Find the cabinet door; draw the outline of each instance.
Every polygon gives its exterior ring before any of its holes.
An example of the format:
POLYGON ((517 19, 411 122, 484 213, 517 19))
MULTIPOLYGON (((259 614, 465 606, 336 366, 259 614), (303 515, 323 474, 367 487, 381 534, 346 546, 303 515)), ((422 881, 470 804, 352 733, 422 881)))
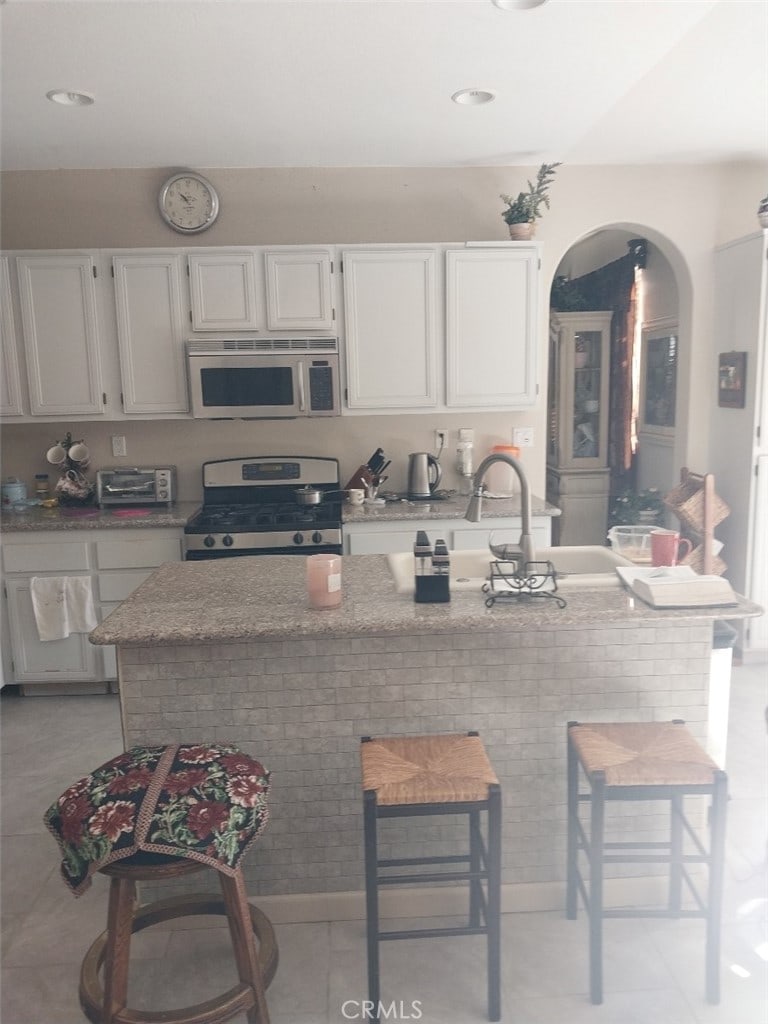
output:
POLYGON ((335 313, 333 308, 331 282, 332 264, 330 252, 326 250, 295 252, 265 252, 265 265, 267 296, 267 323, 270 330, 332 330, 335 313))
POLYGON ((596 470, 607 466, 609 394, 610 327, 612 315, 611 311, 557 313, 559 328, 558 346, 559 378, 553 385, 558 387, 557 445, 552 448, 557 451, 557 466, 582 470, 596 470))
POLYGON ((197 331, 242 330, 258 330, 263 327, 261 311, 257 296, 257 275, 256 254, 252 252, 223 252, 188 255, 192 311, 192 328, 197 331))
POLYGON ((18 416, 23 414, 21 391, 21 384, 16 346, 16 338, 10 286, 9 262, 7 257, 1 257, 0 262, 0 357, 2 361, 0 365, 0 416, 18 416))
POLYGON ((89 643, 87 634, 72 634, 65 639, 42 642, 39 638, 30 592, 29 579, 6 579, 5 586, 7 591, 10 634, 15 682, 95 681, 100 678, 100 660, 96 648, 89 643))
POLYGON ((89 255, 58 255, 17 257, 24 345, 27 363, 31 413, 38 415, 64 415, 103 414, 105 402, 102 385, 94 280, 97 266, 89 255))
POLYGON ((183 255, 169 253, 159 253, 154 255, 114 256, 113 263, 120 361, 124 412, 131 414, 184 413, 189 411, 183 341, 184 333, 184 305, 182 301, 183 255))
POLYGON ((343 257, 344 291, 346 325, 348 404, 351 409, 400 409, 434 407, 437 401, 437 364, 436 351, 435 252, 431 250, 373 250, 344 252, 343 257))
POLYGON ((447 405, 454 407, 477 407, 522 408, 534 405, 536 398, 536 346, 538 251, 533 247, 520 246, 513 249, 484 248, 447 251, 446 256, 446 274, 447 405))

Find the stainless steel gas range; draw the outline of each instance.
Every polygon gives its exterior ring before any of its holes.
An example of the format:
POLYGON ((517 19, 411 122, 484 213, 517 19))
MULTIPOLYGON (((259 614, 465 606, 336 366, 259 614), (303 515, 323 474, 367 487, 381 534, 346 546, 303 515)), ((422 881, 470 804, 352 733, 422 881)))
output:
POLYGON ((207 462, 203 464, 203 504, 185 526, 186 560, 196 560, 267 554, 304 554, 321 553, 342 554, 342 494, 339 490, 339 465, 337 459, 296 456, 261 456, 207 462), (303 504, 298 489, 309 486, 321 493, 317 504, 303 504))

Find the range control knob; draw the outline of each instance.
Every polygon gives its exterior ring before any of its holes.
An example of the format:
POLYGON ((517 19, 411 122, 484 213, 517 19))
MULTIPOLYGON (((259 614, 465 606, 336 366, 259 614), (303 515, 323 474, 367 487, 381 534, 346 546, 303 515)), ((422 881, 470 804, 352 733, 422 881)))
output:
POLYGON ((215 544, 215 540, 213 536, 209 534, 204 538, 203 542, 206 547, 209 548, 213 547, 215 544))
POLYGON ((233 539, 231 535, 227 534, 223 538, 222 542, 225 547, 231 547, 234 543, 233 539))
POLYGON ((304 543, 304 537, 302 533, 298 532, 293 536, 293 544, 300 545, 304 543))
POLYGON ((316 544, 322 543, 323 538, 321 533, 319 531, 315 531, 312 535, 312 541, 316 544))

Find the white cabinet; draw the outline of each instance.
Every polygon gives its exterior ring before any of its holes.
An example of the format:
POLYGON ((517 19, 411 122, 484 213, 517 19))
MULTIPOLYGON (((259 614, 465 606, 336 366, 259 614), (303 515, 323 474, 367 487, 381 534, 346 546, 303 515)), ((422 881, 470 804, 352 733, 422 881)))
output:
POLYGON ((192 327, 194 331, 225 331, 258 330, 263 328, 262 304, 259 300, 261 278, 258 269, 256 251, 233 251, 222 250, 214 252, 188 254, 188 264, 191 297, 192 327))
POLYGON ((64 639, 43 642, 39 640, 30 591, 29 578, 8 579, 5 584, 7 595, 14 682, 83 681, 96 681, 99 677, 99 661, 96 650, 89 642, 86 634, 72 634, 64 639))
POLYGON ((332 261, 330 249, 298 251, 267 251, 264 256, 265 264, 267 307, 267 325, 270 330, 318 330, 329 331, 333 329, 335 315, 332 293, 332 261))
POLYGON ((13 311, 8 257, 0 257, 0 416, 19 416, 23 414, 21 381, 16 343, 16 335, 13 311))
POLYGON ((460 408, 527 408, 536 402, 536 346, 538 251, 537 246, 509 243, 502 247, 478 247, 446 251, 446 334, 447 406, 460 408))
POLYGON ((55 254, 17 257, 17 265, 24 346, 26 356, 31 413, 37 415, 56 416, 103 414, 107 396, 102 391, 102 384, 95 288, 96 260, 89 254, 55 254))
POLYGON ((124 600, 163 562, 182 560, 182 528, 129 529, 103 529, 61 532, 47 531, 4 534, 2 551, 11 653, 11 678, 5 681, 24 684, 26 692, 51 692, 42 684, 48 684, 54 691, 57 683, 67 683, 70 692, 74 683, 97 684, 116 678, 114 648, 91 646, 87 634, 73 634, 62 640, 40 642, 30 594, 31 576, 62 575, 88 576, 91 580, 97 617, 100 621, 124 600))
POLYGON ((413 409, 434 408, 438 400, 438 379, 436 305, 436 249, 381 250, 348 250, 343 253, 343 270, 346 336, 348 403, 349 409, 413 409))
POLYGON ((153 414, 186 413, 189 409, 186 375, 184 345, 185 305, 183 298, 183 254, 161 252, 148 255, 115 255, 113 259, 117 328, 122 386, 123 410, 128 414, 153 414))

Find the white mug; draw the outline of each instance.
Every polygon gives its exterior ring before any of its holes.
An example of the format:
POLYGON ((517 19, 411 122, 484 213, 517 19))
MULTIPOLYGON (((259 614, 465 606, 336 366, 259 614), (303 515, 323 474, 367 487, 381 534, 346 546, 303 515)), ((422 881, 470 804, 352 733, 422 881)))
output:
POLYGON ((60 465, 64 463, 67 457, 67 451, 62 445, 58 444, 50 447, 46 453, 46 458, 49 463, 53 465, 60 465))
POLYGON ((365 491, 362 489, 354 488, 347 491, 347 499, 351 505, 362 505, 365 499, 365 491))
POLYGON ((71 461, 80 463, 84 463, 88 461, 89 457, 89 450, 86 445, 81 442, 70 445, 68 455, 71 461))

